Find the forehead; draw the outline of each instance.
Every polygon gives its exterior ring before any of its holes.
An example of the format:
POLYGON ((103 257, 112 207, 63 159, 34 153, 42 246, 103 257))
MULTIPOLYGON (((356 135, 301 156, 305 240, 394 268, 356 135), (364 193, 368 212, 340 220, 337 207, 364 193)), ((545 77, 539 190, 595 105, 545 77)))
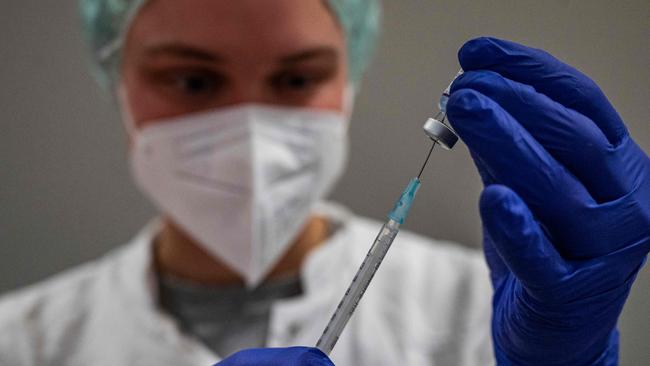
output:
POLYGON ((248 54, 257 58, 288 54, 302 48, 324 46, 343 48, 343 34, 334 16, 327 7, 324 0, 261 0, 150 0, 140 11, 132 24, 128 37, 128 44, 141 49, 163 43, 182 43, 236 57, 241 57, 248 54))

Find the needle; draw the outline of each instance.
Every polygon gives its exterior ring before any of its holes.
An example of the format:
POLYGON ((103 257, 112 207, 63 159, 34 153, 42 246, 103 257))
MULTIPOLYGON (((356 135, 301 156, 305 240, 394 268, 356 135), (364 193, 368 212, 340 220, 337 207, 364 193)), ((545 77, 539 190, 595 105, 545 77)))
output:
POLYGON ((418 175, 417 176, 418 180, 419 180, 428 162, 433 150, 434 149, 436 145, 436 141, 434 141, 432 146, 428 153, 426 158, 422 166, 418 175))

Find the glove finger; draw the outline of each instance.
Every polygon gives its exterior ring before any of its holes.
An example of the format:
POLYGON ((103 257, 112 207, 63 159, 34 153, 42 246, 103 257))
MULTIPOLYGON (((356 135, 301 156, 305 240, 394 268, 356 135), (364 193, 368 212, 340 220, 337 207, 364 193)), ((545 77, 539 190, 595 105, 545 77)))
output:
POLYGON ((334 366, 331 360, 321 350, 311 347, 290 347, 286 348, 258 348, 242 350, 232 355, 220 362, 213 366, 273 366, 277 365, 298 366, 334 366))
POLYGON ((542 289, 554 286, 568 273, 568 267, 565 262, 545 236, 529 209, 519 196, 507 187, 500 185, 492 185, 485 188, 481 195, 480 202, 480 212, 484 227, 492 239, 497 252, 511 272, 529 289, 542 289))
POLYGON ((491 281, 494 289, 499 288, 510 272, 508 268, 499 255, 494 245, 494 243, 488 231, 484 226, 483 229, 483 251, 489 268, 491 281))
POLYGON ((479 158, 484 168, 494 180, 511 188, 525 200, 542 222, 562 228, 566 225, 565 221, 571 221, 573 213, 584 205, 593 201, 586 189, 561 165, 511 116, 493 101, 480 93, 469 89, 460 89, 452 94, 448 103, 447 111, 450 122, 473 154, 479 158))
POLYGON ((551 155, 574 174, 597 201, 602 202, 613 200, 622 196, 631 190, 631 183, 627 174, 620 174, 622 162, 619 161, 620 156, 601 131, 589 118, 552 100, 545 95, 537 92, 533 87, 510 80, 495 72, 482 70, 464 73, 455 82, 451 90, 466 89, 475 90, 495 101, 526 129, 551 155))
MULTIPOLYGON (((494 289, 499 288, 509 273, 509 270, 498 254, 488 231, 483 226, 482 230, 483 238, 483 251, 489 268, 491 281, 494 289)), ((495 178, 491 176, 485 164, 481 161, 480 157, 470 151, 470 155, 471 155, 484 186, 488 186, 497 183, 495 178)))
MULTIPOLYGON (((505 264, 498 254, 488 231, 483 226, 483 250, 489 269, 491 282, 495 290, 499 288, 510 272, 505 264)), ((485 164, 481 161, 480 157, 470 151, 470 153, 484 185, 487 186, 497 183, 495 178, 491 176, 485 164)))
POLYGON ((612 144, 616 145, 627 135, 627 131, 622 120, 595 82, 581 72, 557 59, 545 51, 528 47, 509 41, 486 37, 481 37, 469 41, 462 46, 458 54, 460 63, 464 71, 483 69, 495 71, 505 77, 531 86, 541 93, 571 109, 575 110, 591 119, 597 125, 612 144))
POLYGON ((484 185, 485 186, 492 184, 498 183, 494 177, 490 174, 485 163, 481 161, 480 157, 470 151, 470 154, 473 160, 479 174, 484 185))

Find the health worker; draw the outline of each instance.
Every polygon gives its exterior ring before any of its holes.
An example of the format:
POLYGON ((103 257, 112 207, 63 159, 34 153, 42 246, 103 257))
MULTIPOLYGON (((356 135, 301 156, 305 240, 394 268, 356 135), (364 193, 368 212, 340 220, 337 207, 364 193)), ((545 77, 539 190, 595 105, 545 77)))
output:
POLYGON ((543 51, 495 38, 476 38, 461 46, 458 57, 465 73, 453 83, 447 107, 449 120, 471 152, 485 186, 479 202, 484 231, 484 254, 403 231, 329 357, 313 347, 379 229, 379 224, 323 200, 344 171, 352 103, 376 40, 380 15, 380 2, 371 0, 81 0, 83 25, 98 77, 118 103, 129 142, 128 155, 135 183, 161 213, 126 245, 97 260, 5 297, 0 304, 0 365, 50 365, 442 365, 616 365, 618 358, 617 322, 630 288, 650 249, 650 159, 631 139, 620 117, 592 80, 543 51))

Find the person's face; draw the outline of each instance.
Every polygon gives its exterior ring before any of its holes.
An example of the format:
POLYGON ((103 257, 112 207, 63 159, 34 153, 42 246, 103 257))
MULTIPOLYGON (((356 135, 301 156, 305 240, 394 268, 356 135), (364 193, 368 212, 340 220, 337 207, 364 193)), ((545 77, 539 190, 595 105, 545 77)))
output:
POLYGON ((121 69, 121 84, 126 92, 128 105, 137 128, 160 119, 209 109, 236 105, 242 103, 256 103, 317 108, 341 111, 343 93, 347 78, 347 67, 344 36, 334 17, 323 0, 275 0, 271 1, 249 0, 150 0, 140 11, 127 34, 121 69))

